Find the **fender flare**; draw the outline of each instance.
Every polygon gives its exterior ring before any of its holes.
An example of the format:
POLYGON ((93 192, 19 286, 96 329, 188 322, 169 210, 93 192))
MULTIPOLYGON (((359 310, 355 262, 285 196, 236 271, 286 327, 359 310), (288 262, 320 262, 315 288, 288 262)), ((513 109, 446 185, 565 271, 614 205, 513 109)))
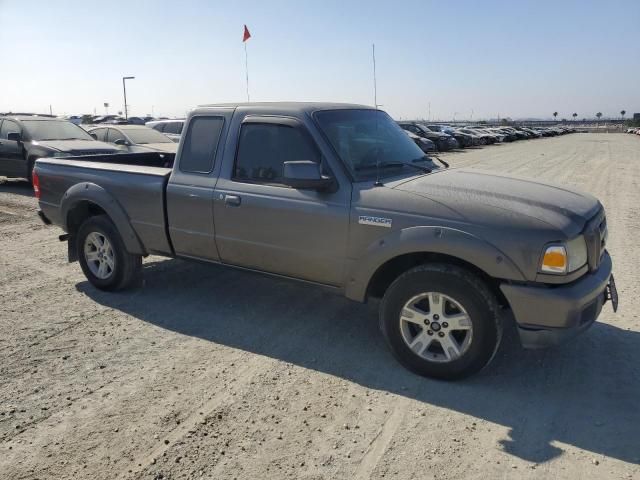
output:
POLYGON ((526 281, 525 276, 518 266, 506 255, 496 247, 478 236, 459 230, 451 228, 431 226, 417 226, 394 231, 370 244, 362 256, 352 263, 353 267, 348 273, 345 294, 348 298, 361 302, 365 300, 370 281, 381 266, 393 259, 402 255, 417 253, 429 253, 442 254, 457 258, 475 266, 490 276, 496 278, 517 281, 526 281))
POLYGON ((89 182, 83 182, 74 185, 64 193, 60 206, 61 218, 64 230, 69 232, 68 217, 69 212, 79 203, 84 201, 92 203, 102 208, 114 223, 121 236, 127 250, 130 254, 147 255, 144 247, 132 226, 128 216, 125 211, 115 198, 102 187, 96 184, 89 182))

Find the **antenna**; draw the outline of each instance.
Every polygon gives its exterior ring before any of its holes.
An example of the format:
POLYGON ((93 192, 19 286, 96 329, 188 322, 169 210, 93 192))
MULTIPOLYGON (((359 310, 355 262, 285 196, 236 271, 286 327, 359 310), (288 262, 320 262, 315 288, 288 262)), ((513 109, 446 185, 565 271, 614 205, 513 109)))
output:
MULTIPOLYGON (((376 135, 378 131, 378 115, 377 108, 378 110, 377 97, 377 89, 376 72, 375 49, 375 44, 372 44, 373 75, 374 93, 374 108, 376 135)), ((379 151, 376 147, 376 180, 373 186, 381 186, 383 185, 380 179, 379 156, 379 151)))
POLYGON ((376 69, 375 48, 375 44, 372 44, 372 48, 373 70, 373 75, 374 97, 374 106, 377 110, 378 107, 377 100, 377 90, 376 69))

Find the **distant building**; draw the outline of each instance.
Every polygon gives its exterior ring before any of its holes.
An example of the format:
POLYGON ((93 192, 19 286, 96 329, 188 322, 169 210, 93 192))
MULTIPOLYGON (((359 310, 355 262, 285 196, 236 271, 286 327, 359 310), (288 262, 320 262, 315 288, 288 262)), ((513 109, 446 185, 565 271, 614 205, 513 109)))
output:
POLYGON ((633 116, 633 120, 636 121, 640 121, 640 113, 634 113, 633 116))

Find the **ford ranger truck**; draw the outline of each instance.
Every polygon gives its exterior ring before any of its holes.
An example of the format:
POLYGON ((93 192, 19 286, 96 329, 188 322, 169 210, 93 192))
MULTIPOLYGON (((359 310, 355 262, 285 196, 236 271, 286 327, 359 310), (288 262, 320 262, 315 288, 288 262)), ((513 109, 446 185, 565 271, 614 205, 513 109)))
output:
POLYGON ((595 197, 561 186, 481 171, 438 168, 385 112, 365 106, 322 103, 256 103, 201 106, 188 115, 175 159, 136 154, 38 159, 33 180, 42 219, 63 228, 70 261, 78 261, 88 280, 99 289, 116 290, 134 286, 141 274, 142 258, 150 254, 196 260, 310 282, 329 289, 360 303, 378 297, 380 330, 400 364, 421 375, 451 380, 475 373, 489 363, 498 348, 507 319, 514 319, 524 348, 553 346, 591 327, 608 300, 616 310, 618 300, 612 273, 612 261, 606 249, 607 227, 604 209, 595 197))

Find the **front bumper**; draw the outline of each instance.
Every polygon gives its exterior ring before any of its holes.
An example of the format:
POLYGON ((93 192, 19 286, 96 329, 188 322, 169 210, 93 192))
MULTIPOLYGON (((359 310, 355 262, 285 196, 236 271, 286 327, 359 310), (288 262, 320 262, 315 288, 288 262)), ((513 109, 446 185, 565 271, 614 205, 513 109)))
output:
POLYGON ((606 299, 606 290, 612 271, 612 260, 605 250, 598 270, 587 274, 569 285, 541 286, 502 284, 500 288, 510 305, 515 317, 521 341, 525 348, 543 348, 559 344, 589 328, 596 320, 606 299))

